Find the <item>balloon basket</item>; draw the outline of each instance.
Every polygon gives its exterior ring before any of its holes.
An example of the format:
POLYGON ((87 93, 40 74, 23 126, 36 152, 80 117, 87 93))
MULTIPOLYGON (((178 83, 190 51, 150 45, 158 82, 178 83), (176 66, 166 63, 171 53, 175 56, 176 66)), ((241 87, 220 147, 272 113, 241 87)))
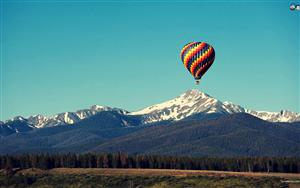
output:
POLYGON ((199 85, 200 81, 201 80, 196 80, 196 85, 199 85))

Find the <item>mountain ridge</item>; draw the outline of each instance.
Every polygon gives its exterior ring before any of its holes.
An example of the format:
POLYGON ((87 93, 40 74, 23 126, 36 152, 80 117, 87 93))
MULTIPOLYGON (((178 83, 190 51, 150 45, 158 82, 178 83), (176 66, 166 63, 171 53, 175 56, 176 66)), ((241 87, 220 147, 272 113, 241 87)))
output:
MULTIPOLYGON (((87 109, 78 110, 74 112, 65 112, 57 114, 53 116, 47 117, 39 114, 25 118, 21 116, 17 116, 0 124, 1 127, 7 125, 11 122, 16 122, 23 121, 27 122, 29 127, 34 128, 42 128, 63 125, 71 125, 96 114, 103 111, 111 111, 123 114, 136 116, 137 115, 141 117, 143 124, 149 124, 164 121, 176 121, 197 115, 205 116, 216 115, 228 115, 236 113, 247 113, 264 120, 272 122, 293 122, 300 121, 300 114, 293 112, 283 110, 279 112, 257 111, 247 109, 228 101, 222 102, 219 100, 214 98, 207 94, 196 89, 192 89, 170 100, 144 108, 140 110, 132 112, 119 108, 114 108, 106 106, 94 105, 87 109)), ((17 132, 16 128, 11 130, 17 132)))
POLYGON ((214 113, 227 115, 237 113, 247 113, 257 117, 264 120, 274 122, 291 122, 300 121, 300 115, 294 112, 283 110, 279 112, 256 111, 247 109, 228 101, 222 102, 219 100, 212 97, 211 96, 196 89, 191 89, 193 90, 189 90, 177 97, 168 101, 147 107, 141 110, 129 113, 129 114, 134 115, 140 115, 144 116, 144 122, 149 123, 158 121, 163 120, 180 120, 192 115, 201 113, 208 114, 214 113))
POLYGON ((100 112, 105 111, 113 111, 117 112, 121 114, 125 114, 129 113, 129 112, 123 109, 110 107, 106 106, 94 105, 90 107, 91 108, 78 110, 74 112, 65 112, 59 113, 53 116, 49 116, 49 117, 39 114, 31 116, 30 115, 27 119, 21 116, 17 116, 11 119, 4 122, 5 123, 11 122, 14 121, 28 121, 28 122, 32 127, 39 128, 49 127, 67 124, 74 124, 75 122, 79 122, 79 121, 92 116, 100 112))

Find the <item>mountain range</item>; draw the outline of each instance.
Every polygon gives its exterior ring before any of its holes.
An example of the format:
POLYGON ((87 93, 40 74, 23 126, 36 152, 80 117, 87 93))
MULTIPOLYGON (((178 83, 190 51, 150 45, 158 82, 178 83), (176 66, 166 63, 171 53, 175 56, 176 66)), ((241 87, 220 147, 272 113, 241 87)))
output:
POLYGON ((131 112, 123 109, 104 106, 94 105, 87 109, 79 110, 75 112, 66 112, 60 113, 51 117, 47 117, 39 114, 25 118, 21 116, 18 116, 4 122, 0 122, 0 126, 6 126, 11 127, 13 132, 18 132, 19 130, 14 126, 9 126, 15 122, 25 122, 32 128, 42 128, 63 125, 70 125, 103 111, 113 111, 121 114, 132 115, 141 115, 143 120, 143 124, 145 124, 162 121, 177 121, 201 113, 202 117, 211 114, 227 115, 237 113, 247 113, 267 121, 274 122, 293 122, 300 121, 300 114, 285 110, 278 112, 257 111, 246 109, 230 102, 222 102, 198 90, 194 89, 187 91, 181 95, 171 100, 145 108, 139 111, 131 112))
POLYGON ((229 102, 222 102, 198 90, 189 90, 174 99, 133 112, 121 109, 95 105, 90 108, 73 112, 64 112, 51 117, 37 115, 26 118, 19 116, 4 122, 0 122, 0 154, 7 153, 52 152, 111 152, 124 151, 130 153, 146 153, 176 155, 190 155, 234 156, 238 155, 247 156, 263 156, 267 155, 278 156, 300 156, 300 115, 291 111, 271 112, 265 112, 249 110, 229 102))

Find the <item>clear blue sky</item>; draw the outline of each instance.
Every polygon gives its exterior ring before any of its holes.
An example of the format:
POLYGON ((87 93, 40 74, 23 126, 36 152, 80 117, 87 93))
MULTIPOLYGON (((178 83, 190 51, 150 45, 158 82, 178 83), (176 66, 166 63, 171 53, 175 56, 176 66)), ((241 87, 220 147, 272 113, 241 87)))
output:
POLYGON ((98 2, 78 3, 62 2, 42 2, 3 1, 1 10, 2 48, 1 90, 2 98, 1 104, 2 108, 1 121, 18 115, 27 116, 35 114, 53 115, 59 112, 76 110, 86 108, 94 104, 104 105, 123 108, 132 111, 173 98, 191 88, 197 88, 222 101, 231 101, 250 109, 274 111, 285 109, 299 112, 299 12, 289 10, 289 1, 239 3, 235 2, 179 2, 175 3, 143 2, 116 2, 112 3, 98 2), (179 57, 181 47, 191 41, 205 41, 214 46, 217 58, 211 68, 203 78, 199 86, 195 86, 193 79, 184 68, 179 57))

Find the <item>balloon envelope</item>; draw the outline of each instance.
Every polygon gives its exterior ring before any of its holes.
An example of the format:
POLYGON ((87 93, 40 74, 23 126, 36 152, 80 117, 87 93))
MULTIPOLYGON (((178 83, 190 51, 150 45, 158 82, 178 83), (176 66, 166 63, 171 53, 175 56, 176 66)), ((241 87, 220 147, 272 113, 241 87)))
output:
POLYGON ((200 80, 202 76, 203 76, 213 63, 215 58, 215 53, 214 48, 210 45, 204 42, 192 42, 187 44, 182 48, 180 56, 183 63, 186 68, 196 80, 200 80))

